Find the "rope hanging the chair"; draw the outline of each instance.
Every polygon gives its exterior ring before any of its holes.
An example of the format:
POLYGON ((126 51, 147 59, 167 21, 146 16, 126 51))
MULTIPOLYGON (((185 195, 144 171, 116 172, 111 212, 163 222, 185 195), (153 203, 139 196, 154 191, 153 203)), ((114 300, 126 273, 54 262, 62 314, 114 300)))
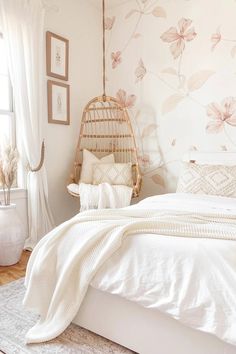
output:
MULTIPOLYGON (((80 177, 80 171, 82 166, 83 150, 86 149, 90 151, 100 158, 110 153, 113 153, 116 162, 125 163, 132 162, 133 182, 133 197, 138 197, 141 187, 141 177, 138 160, 136 144, 134 134, 129 116, 127 111, 119 102, 116 98, 106 95, 106 77, 105 73, 106 69, 105 54, 105 0, 102 0, 102 12, 103 40, 102 44, 103 50, 103 92, 102 96, 94 97, 85 107, 83 113, 78 144, 77 146, 73 172, 70 178, 70 183, 79 183, 80 177)), ((79 198, 79 195, 69 191, 70 194, 79 198)))
POLYGON ((105 52, 105 0, 102 0, 102 22, 103 32, 102 30, 103 36, 103 43, 102 41, 103 47, 103 99, 105 102, 106 98, 106 69, 105 52))

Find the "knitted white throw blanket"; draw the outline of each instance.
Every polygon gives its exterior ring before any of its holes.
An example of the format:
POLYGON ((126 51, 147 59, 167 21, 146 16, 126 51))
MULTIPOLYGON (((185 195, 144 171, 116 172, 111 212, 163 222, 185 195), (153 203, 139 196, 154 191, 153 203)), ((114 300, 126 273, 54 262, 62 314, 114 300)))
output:
POLYGON ((121 246, 123 239, 133 234, 142 233, 150 233, 173 236, 215 238, 236 240, 236 220, 235 215, 231 215, 215 213, 199 213, 152 210, 144 209, 131 208, 116 210, 93 210, 78 215, 56 228, 43 238, 35 248, 29 260, 25 282, 27 289, 23 304, 40 315, 40 320, 27 334, 26 339, 28 343, 36 343, 50 340, 62 333, 71 322, 78 311, 91 280, 97 271, 106 260, 121 246))
POLYGON ((71 184, 66 187, 70 192, 80 195, 80 211, 83 211, 91 209, 119 208, 121 208, 129 206, 131 201, 133 189, 130 187, 123 185, 111 185, 107 183, 102 183, 98 185, 95 185, 83 183, 77 184, 71 184))
POLYGON ((80 211, 83 211, 91 209, 120 208, 126 207, 130 205, 133 189, 130 187, 123 185, 111 185, 107 183, 102 183, 98 185, 94 185, 82 183, 79 184, 80 206, 80 211))

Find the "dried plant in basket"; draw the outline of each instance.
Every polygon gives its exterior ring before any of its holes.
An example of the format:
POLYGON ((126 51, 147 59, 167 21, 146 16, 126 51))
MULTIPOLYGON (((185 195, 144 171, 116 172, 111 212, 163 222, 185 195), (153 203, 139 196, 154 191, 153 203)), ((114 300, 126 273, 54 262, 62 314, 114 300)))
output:
POLYGON ((0 187, 2 187, 3 191, 3 195, 4 199, 3 204, 0 200, 0 205, 10 205, 11 193, 11 188, 16 178, 17 167, 18 155, 17 149, 12 147, 9 143, 2 149, 1 153, 0 164, 0 187))

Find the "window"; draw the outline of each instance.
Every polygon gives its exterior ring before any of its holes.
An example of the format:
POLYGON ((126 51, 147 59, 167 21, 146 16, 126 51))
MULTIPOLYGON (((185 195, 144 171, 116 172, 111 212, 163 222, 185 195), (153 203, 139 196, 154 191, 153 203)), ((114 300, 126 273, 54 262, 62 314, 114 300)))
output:
POLYGON ((3 38, 0 33, 0 156, 1 154, 1 142, 6 139, 13 144, 15 143, 15 123, 13 111, 13 95, 11 83, 10 81, 8 68, 6 50, 3 38))

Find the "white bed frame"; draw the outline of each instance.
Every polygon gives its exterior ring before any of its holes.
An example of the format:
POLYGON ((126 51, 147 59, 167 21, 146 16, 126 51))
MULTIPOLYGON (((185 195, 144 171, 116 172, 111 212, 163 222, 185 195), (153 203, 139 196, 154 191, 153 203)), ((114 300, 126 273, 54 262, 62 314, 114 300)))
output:
POLYGON ((82 304, 78 313, 73 322, 78 325, 124 346, 140 354, 236 354, 236 347, 228 344, 211 335, 190 328, 183 325, 179 322, 161 313, 157 310, 145 308, 135 303, 115 295, 110 294, 90 287, 82 304))
MULTIPOLYGON (((85 298, 76 317, 73 322, 89 330, 124 346, 140 354, 236 354, 236 347, 219 340, 215 336, 189 328, 157 310, 144 308, 138 304, 117 296, 95 289, 90 286, 85 298)), ((184 156, 184 161, 194 160, 200 163, 231 164, 235 164, 236 160, 236 152, 208 153, 190 152, 184 156)))

